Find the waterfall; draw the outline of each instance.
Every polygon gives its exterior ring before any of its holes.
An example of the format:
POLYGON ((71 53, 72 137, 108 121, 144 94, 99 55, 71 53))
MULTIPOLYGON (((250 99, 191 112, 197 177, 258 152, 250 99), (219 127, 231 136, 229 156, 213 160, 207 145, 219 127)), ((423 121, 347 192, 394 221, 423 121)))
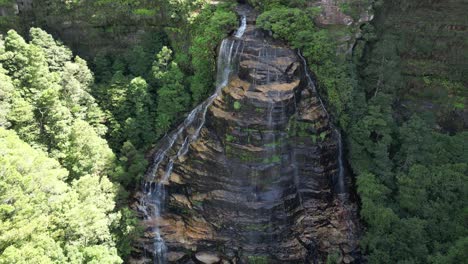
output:
POLYGON ((242 16, 241 21, 241 25, 237 31, 234 36, 237 38, 241 38, 245 32, 247 25, 247 18, 244 14, 244 16, 242 16))
POLYGON ((151 231, 154 233, 153 248, 153 263, 157 264, 166 263, 166 258, 167 248, 160 232, 160 219, 163 211, 166 198, 166 193, 165 186, 169 179, 173 169, 175 161, 187 154, 190 144, 197 140, 205 123, 208 109, 221 92, 222 89, 228 84, 229 78, 233 69, 233 64, 243 43, 241 39, 246 29, 247 18, 242 16, 240 26, 233 38, 227 38, 222 41, 219 51, 217 63, 216 90, 212 95, 191 111, 181 125, 175 130, 161 139, 158 151, 153 155, 151 165, 146 175, 144 183, 142 185, 142 190, 145 195, 140 201, 139 207, 144 215, 144 221, 153 221, 153 227, 151 231), (160 179, 156 179, 162 163, 166 160, 164 171, 160 179), (180 147, 174 152, 170 151, 175 145, 178 140, 183 141, 180 147), (177 153, 171 157, 170 153, 177 153))
MULTIPOLYGON (((349 202, 349 195, 346 189, 346 175, 344 165, 344 160, 343 147, 342 136, 339 129, 330 121, 330 125, 332 129, 335 133, 337 139, 338 151, 337 157, 338 165, 338 171, 335 177, 334 184, 334 190, 336 194, 336 203, 337 207, 341 209, 342 220, 346 226, 348 230, 347 235, 347 239, 352 240, 356 240, 356 233, 355 226, 353 223, 353 216, 352 209, 349 202)), ((311 76, 307 66, 307 62, 299 50, 298 55, 301 59, 303 63, 304 70, 307 81, 308 87, 316 96, 318 98, 322 108, 325 112, 328 119, 330 120, 330 116, 318 92, 314 81, 311 76)), ((316 261, 314 259, 314 264, 316 261)), ((316 254, 313 255, 316 257, 316 254)))
MULTIPOLYGON (((331 124, 332 129, 334 130, 338 141, 338 154, 337 158, 338 162, 338 170, 335 183, 335 191, 340 199, 345 199, 346 195, 345 174, 343 158, 343 150, 342 137, 340 132, 338 128, 331 124)), ((311 90, 317 97, 319 101, 322 108, 326 114, 327 117, 330 121, 330 116, 316 88, 315 82, 312 78, 308 69, 307 62, 299 50, 298 55, 303 62, 304 72, 307 80, 308 86, 311 90)))
POLYGON ((343 161, 343 153, 342 136, 338 129, 335 129, 338 139, 338 164, 339 168, 338 172, 338 176, 336 184, 337 193, 340 194, 346 194, 345 185, 345 177, 343 161))

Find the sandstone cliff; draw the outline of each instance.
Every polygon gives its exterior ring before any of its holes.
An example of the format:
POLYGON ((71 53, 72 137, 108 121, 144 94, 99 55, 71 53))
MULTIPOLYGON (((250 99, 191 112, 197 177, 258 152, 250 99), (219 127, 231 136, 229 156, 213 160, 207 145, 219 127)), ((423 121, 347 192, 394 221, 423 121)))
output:
POLYGON ((324 263, 328 255, 335 255, 344 263, 350 263, 358 257, 358 232, 356 206, 345 198, 341 199, 332 191, 338 170, 338 136, 333 129, 325 109, 307 79, 302 62, 296 53, 281 43, 273 40, 255 27, 255 13, 247 8, 240 11, 247 14, 247 27, 244 36, 233 45, 238 54, 233 61, 235 73, 231 75, 228 83, 206 112, 206 121, 200 131, 200 137, 189 146, 186 155, 179 156, 187 134, 195 133, 191 127, 175 138, 175 142, 150 178, 155 182, 146 185, 154 189, 167 175, 168 179, 161 191, 166 191, 164 210, 149 198, 146 189, 136 194, 134 208, 140 213, 147 231, 135 250, 133 263, 151 263, 161 243, 157 242, 160 234, 167 249, 167 259, 173 263, 324 263), (149 214, 148 210, 159 210, 161 214, 149 214))

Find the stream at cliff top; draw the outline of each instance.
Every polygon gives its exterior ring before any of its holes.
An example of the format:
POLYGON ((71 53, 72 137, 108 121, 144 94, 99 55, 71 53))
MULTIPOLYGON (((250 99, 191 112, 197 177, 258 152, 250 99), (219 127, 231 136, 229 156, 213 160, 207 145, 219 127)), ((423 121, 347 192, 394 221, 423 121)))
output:
POLYGON ((165 136, 160 142, 162 142, 158 151, 154 154, 151 166, 142 187, 143 191, 146 195, 140 202, 143 209, 144 217, 144 221, 155 221, 153 231, 154 235, 153 250, 154 248, 153 263, 157 264, 166 263, 167 248, 160 232, 160 225, 159 220, 164 209, 164 205, 166 198, 166 192, 165 187, 173 169, 174 162, 187 153, 189 148, 190 144, 198 139, 201 130, 206 120, 207 111, 222 89, 227 85, 233 69, 233 64, 236 60, 237 56, 243 45, 242 37, 246 29, 247 18, 242 16, 240 26, 234 35, 234 38, 227 38, 223 40, 219 49, 217 64, 217 69, 216 88, 214 93, 207 99, 190 112, 182 124, 173 132, 165 136), (181 146, 175 155, 171 156, 169 151, 180 138, 184 138, 181 146), (162 179, 155 179, 161 164, 165 159, 168 159, 162 179), (150 207, 150 210, 145 209, 150 207))

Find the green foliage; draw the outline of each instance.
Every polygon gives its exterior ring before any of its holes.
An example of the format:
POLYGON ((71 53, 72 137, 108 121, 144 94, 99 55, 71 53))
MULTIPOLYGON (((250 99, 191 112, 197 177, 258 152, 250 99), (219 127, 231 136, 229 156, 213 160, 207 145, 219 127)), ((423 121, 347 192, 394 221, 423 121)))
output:
POLYGON ((226 135, 226 140, 227 142, 231 142, 235 141, 236 138, 234 136, 227 134, 226 135))
POLYGON ((315 135, 311 135, 312 142, 315 144, 316 142, 317 144, 317 136, 315 135))
POLYGON ((439 254, 433 257, 430 257, 430 261, 433 263, 437 264, 454 263, 463 263, 467 258, 468 257, 466 249, 468 246, 468 237, 463 237, 465 238, 461 238, 455 242, 453 246, 451 246, 445 255, 439 254))
POLYGON ((19 26, 18 19, 19 21, 18 16, 16 16, 15 11, 14 4, 16 4, 16 0, 0 0, 0 9, 2 9, 2 14, 0 17, 0 32, 5 32, 10 29, 15 28, 19 26))
POLYGON ((264 158, 262 162, 266 164, 278 163, 281 162, 281 157, 278 155, 273 155, 273 156, 265 158, 264 158))
POLYGON ((46 153, 32 148, 18 138, 14 132, 0 128, 0 149, 3 154, 0 159, 1 167, 5 169, 0 184, 0 234, 0 263, 123 263, 114 247, 114 243, 109 228, 112 222, 116 220, 116 215, 113 215, 115 191, 114 185, 105 178, 87 175, 69 185, 65 182, 68 172, 56 161, 48 157, 46 153))
POLYGON ((236 100, 233 104, 234 109, 236 110, 240 110, 241 107, 241 103, 237 101, 236 100))
POLYGON ((84 169, 82 162, 93 162, 97 167, 110 167, 96 164, 112 164, 112 155, 105 141, 99 137, 106 131, 101 123, 102 113, 89 92, 89 87, 92 83, 92 75, 83 60, 77 57, 71 62, 71 53, 64 47, 56 43, 49 35, 37 28, 31 28, 32 39, 30 44, 26 43, 16 32, 10 31, 5 40, 5 51, 0 55, 0 59, 12 81, 16 91, 10 95, 14 103, 7 118, 12 128, 28 143, 41 146, 62 162, 65 167, 70 170, 72 179, 86 174, 102 172, 102 169, 90 170, 84 169), (80 154, 76 152, 78 145, 88 142, 82 146, 82 151, 87 146, 89 150, 80 154), (79 129, 84 129, 87 134, 79 133, 79 129))
POLYGON ((229 31, 234 30, 238 23, 237 18, 234 12, 227 10, 221 5, 215 8, 209 6, 203 9, 199 15, 195 18, 192 39, 192 44, 190 48, 190 53, 192 57, 192 66, 194 73, 190 87, 192 94, 193 103, 196 104, 200 102, 209 95, 213 88, 216 75, 216 47, 229 31))
POLYGON ((13 0, 0 0, 0 6, 7 6, 11 4, 13 4, 13 0))
POLYGON ((155 15, 156 13, 156 11, 154 10, 144 8, 140 8, 132 11, 134 15, 145 17, 150 17, 155 15))
MULTIPOLYGON (((397 48, 398 39, 392 35, 379 36, 379 41, 372 45, 372 52, 365 57, 366 65, 360 70, 362 81, 355 98, 360 102, 353 106, 356 121, 350 128, 352 168, 358 173, 358 188, 363 204, 361 214, 369 228, 363 240, 363 245, 370 262, 377 263, 403 262, 408 263, 435 263, 449 257, 451 248, 456 248, 456 244, 467 235, 465 225, 462 220, 466 207, 465 185, 467 172, 466 156, 457 145, 466 140, 466 133, 450 136, 434 132, 424 115, 414 115, 405 122, 399 123, 395 119, 395 109, 391 108, 404 84, 397 48)), ((431 85, 432 80, 426 79, 426 85, 431 85)))
MULTIPOLYGON (((361 213, 363 218, 369 225, 369 229, 364 240, 364 245, 370 254, 369 258, 374 262, 389 262, 405 260, 417 260, 421 262, 427 262, 435 256, 441 256, 448 253, 451 244, 467 235, 464 229, 463 217, 466 205, 466 200, 463 194, 466 190, 464 183, 467 179, 467 173, 466 154, 462 154, 462 147, 454 147, 467 139, 466 133, 451 137, 433 132, 426 128, 419 118, 415 118, 402 127, 403 137, 401 151, 398 156, 402 166, 398 168, 396 179, 390 182, 384 177, 382 182, 377 180, 375 176, 368 178, 367 174, 361 174, 358 178, 358 186, 363 205, 361 213), (398 193, 394 199, 389 196, 391 191, 398 193), (384 241, 381 234, 387 234, 384 241), (385 186, 391 186, 391 190, 385 186)), ((376 174, 383 175, 382 171, 376 174)))
POLYGON ((0 64, 0 127, 8 127, 10 126, 9 117, 14 97, 14 87, 12 83, 11 78, 7 75, 5 73, 3 67, 2 68, 0 64))
POLYGON ((140 225, 140 221, 137 217, 135 212, 129 208, 124 207, 120 210, 119 215, 119 222, 116 221, 114 222, 111 230, 116 235, 117 239, 116 247, 117 247, 120 256, 129 256, 133 248, 133 244, 137 239, 141 237, 144 231, 143 227, 140 225))
MULTIPOLYGON (((294 116, 290 118, 288 125, 288 136, 291 137, 295 137, 306 138, 311 137, 314 143, 316 142, 318 136, 322 136, 321 135, 315 135, 316 131, 314 127, 314 124, 306 122, 300 121, 298 121, 296 116, 294 116)), ((326 132, 325 134, 323 136, 326 136, 326 132)))
POLYGON ((183 84, 184 75, 175 62, 171 61, 171 53, 173 52, 166 47, 164 47, 157 57, 157 60, 153 66, 153 73, 161 87, 158 91, 157 114, 156 120, 157 124, 157 132, 159 136, 167 132, 173 122, 180 118, 180 114, 186 111, 190 101, 190 97, 183 84))
POLYGON ((108 146, 106 141, 98 136, 91 126, 84 121, 78 120, 71 125, 69 137, 68 136, 66 149, 63 150, 64 156, 62 163, 65 167, 69 169, 71 178, 77 178, 83 175, 89 174, 94 175, 107 175, 113 168, 114 155, 108 146))
POLYGON ((151 79, 151 69, 155 54, 161 50, 163 46, 167 44, 167 38, 165 34, 161 33, 149 33, 145 35, 140 44, 135 46, 126 53, 124 57, 125 59, 125 64, 129 66, 127 66, 130 73, 135 76, 140 76, 146 79, 151 79))
POLYGON ((273 8, 280 7, 284 7, 303 8, 306 6, 307 2, 306 0, 271 0, 267 1, 261 0, 248 0, 249 3, 256 8, 264 11, 269 10, 273 8))
POLYGON ((123 145, 121 149, 121 155, 120 160, 124 165, 127 171, 126 175, 117 179, 121 182, 123 186, 129 187, 139 183, 143 176, 143 172, 147 169, 148 163, 144 156, 142 152, 135 148, 133 144, 129 141, 126 141, 123 145))
POLYGON ((351 16, 354 20, 359 20, 362 10, 363 10, 370 6, 376 0, 355 0, 351 1, 342 3, 339 4, 340 10, 345 14, 351 16))
POLYGON ((283 6, 276 6, 258 16, 257 25, 262 28, 273 32, 273 36, 288 41, 295 48, 299 49, 307 60, 311 69, 316 75, 320 91, 325 95, 328 102, 335 112, 341 126, 346 126, 349 120, 346 110, 352 102, 353 81, 349 75, 348 64, 336 56, 336 46, 335 41, 331 38, 329 30, 319 29, 314 26, 312 14, 316 12, 308 12, 308 10, 283 6))
POLYGON ((320 140, 323 141, 324 141, 327 135, 327 133, 325 130, 323 133, 322 131, 319 135, 320 140))
MULTIPOLYGON (((18 167, 16 172, 12 171, 11 178, 0 180, 1 188, 12 189, 6 194, 2 207, 8 211, 9 220, 2 219, 1 228, 9 233, 2 232, 0 263, 84 263, 122 263, 117 251, 124 256, 128 251, 132 232, 120 233, 114 231, 119 227, 135 230, 136 223, 129 214, 121 216, 129 221, 122 221, 115 202, 123 196, 117 196, 117 186, 109 181, 107 176, 113 174, 113 178, 125 183, 129 182, 129 174, 142 169, 145 163, 142 156, 127 147, 125 155, 136 162, 122 168, 116 161, 114 154, 103 137, 106 132, 104 112, 100 109, 91 93, 93 76, 85 61, 78 57, 72 58, 71 52, 42 30, 32 27, 30 44, 14 31, 9 31, 4 41, 0 41, 0 90, 2 113, 0 119, 2 126, 14 130, 22 140, 39 150, 28 150, 29 146, 18 141, 11 131, 2 131, 4 137, 2 151, 6 153, 16 148, 22 153, 11 152, 18 167), (24 214, 20 211, 10 211, 10 201, 24 208, 24 214), (20 181, 24 181, 17 189, 8 187, 20 181), (14 238, 23 229, 27 232, 23 236, 14 238), (33 189, 27 189, 31 182, 38 185, 33 189), (28 200, 28 194, 35 198, 45 200, 28 200), (25 221, 36 219, 28 226, 25 221), (47 162, 39 158, 48 155, 47 162), (50 161, 58 165, 49 166, 50 161), (45 170, 37 173, 33 170, 45 170)), ((138 80, 130 84, 132 114, 143 121, 147 121, 142 113, 147 113, 140 101, 149 100, 144 97, 145 81, 138 80)), ((148 132, 140 127, 138 131, 148 132)))
POLYGON ((67 61, 70 61, 72 58, 72 53, 69 49, 65 47, 60 43, 55 41, 51 35, 42 30, 38 28, 31 28, 30 30, 31 44, 41 47, 47 60, 48 65, 50 71, 58 71, 62 69, 67 61))
POLYGON ((341 256, 340 252, 335 252, 333 253, 328 255, 327 257, 326 264, 334 264, 339 263, 339 260, 341 256))
MULTIPOLYGON (((368 227, 363 245, 371 263, 455 263, 464 256, 459 249, 467 235, 466 226, 462 219, 466 216, 466 190, 467 160, 463 145, 467 137, 466 133, 459 133, 452 136, 433 131, 434 119, 429 111, 417 113, 402 119, 397 117, 398 109, 393 108, 402 98, 406 80, 402 73, 404 58, 399 54, 411 52, 414 42, 406 48, 402 33, 398 27, 398 34, 382 34, 382 29, 369 25, 364 28, 364 36, 370 43, 363 59, 363 65, 359 70, 361 79, 355 95, 356 101, 352 108, 355 122, 350 128, 351 158, 354 171, 358 173, 358 187, 363 206, 361 213, 368 227), (380 220, 382 215, 386 216, 385 222, 380 220), (368 175, 372 175, 371 182, 368 175)), ((452 102, 442 98, 440 94, 432 95, 432 88, 436 86, 445 89, 453 94, 459 94, 456 82, 448 82, 435 76, 424 76, 421 81, 424 87, 424 95, 413 94, 411 98, 417 100, 423 98, 435 103, 452 102)), ((423 52, 428 47, 418 47, 417 50, 423 52)), ((418 84, 412 76, 412 85, 418 84)), ((421 66, 414 64, 413 70, 421 66)))
POLYGON ((296 8, 278 7, 262 13, 257 20, 257 25, 262 28, 266 30, 272 30, 274 38, 279 38, 287 40, 293 40, 299 32, 304 31, 304 25, 312 25, 310 17, 303 10, 296 8))
POLYGON ((249 263, 256 264, 265 264, 269 263, 269 258, 266 256, 249 256, 247 257, 249 262, 249 263))
POLYGON ((144 78, 138 77, 131 80, 126 90, 128 107, 127 118, 124 125, 124 132, 129 140, 135 144, 138 148, 149 144, 155 138, 153 117, 151 116, 153 105, 149 91, 149 87, 144 78))

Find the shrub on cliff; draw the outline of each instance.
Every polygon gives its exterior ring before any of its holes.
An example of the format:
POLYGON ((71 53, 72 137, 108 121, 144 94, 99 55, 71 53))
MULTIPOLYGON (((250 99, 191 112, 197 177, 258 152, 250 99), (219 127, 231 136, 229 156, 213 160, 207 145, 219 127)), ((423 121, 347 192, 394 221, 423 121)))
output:
POLYGON ((238 24, 236 14, 223 6, 216 7, 218 8, 208 7, 198 15, 193 23, 195 25, 192 44, 190 48, 190 53, 192 57, 192 66, 194 73, 190 87, 192 94, 193 103, 196 104, 206 98, 213 89, 216 76, 216 58, 217 52, 216 48, 225 36, 227 32, 234 30, 238 24))

